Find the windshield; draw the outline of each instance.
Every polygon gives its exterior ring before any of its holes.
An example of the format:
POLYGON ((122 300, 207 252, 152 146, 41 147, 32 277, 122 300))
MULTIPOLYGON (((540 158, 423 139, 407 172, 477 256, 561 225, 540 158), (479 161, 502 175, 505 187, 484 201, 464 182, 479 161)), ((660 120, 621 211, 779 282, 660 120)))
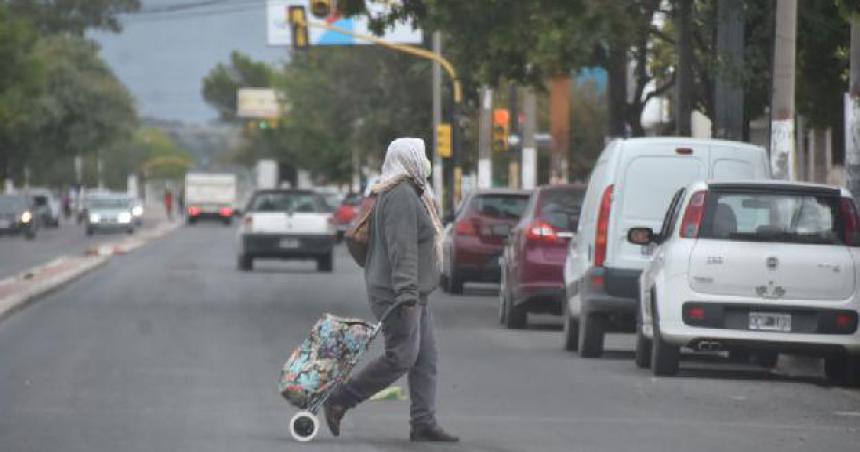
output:
POLYGON ((777 193, 724 193, 712 192, 708 195, 707 208, 702 227, 701 238, 763 242, 782 242, 812 244, 842 244, 846 243, 840 210, 840 198, 835 196, 823 196, 815 194, 777 193))
POLYGON ((557 190, 547 190, 542 193, 540 199, 540 210, 539 217, 549 223, 554 227, 561 230, 571 231, 576 229, 581 211, 581 206, 584 193, 582 190, 557 190))
POLYGON ((288 212, 311 213, 322 213, 328 211, 328 207, 321 197, 312 193, 290 192, 264 192, 255 194, 249 205, 248 211, 253 212, 288 212))
POLYGON ((130 207, 130 201, 126 199, 116 198, 99 198, 88 200, 88 205, 90 209, 125 209, 130 207))
POLYGON ((528 202, 528 195, 495 195, 481 195, 474 197, 470 205, 471 210, 484 216, 495 218, 516 220, 520 218, 528 202))
POLYGON ((13 212, 17 212, 26 208, 26 202, 23 198, 16 196, 0 196, 0 212, 4 212, 6 213, 13 212))

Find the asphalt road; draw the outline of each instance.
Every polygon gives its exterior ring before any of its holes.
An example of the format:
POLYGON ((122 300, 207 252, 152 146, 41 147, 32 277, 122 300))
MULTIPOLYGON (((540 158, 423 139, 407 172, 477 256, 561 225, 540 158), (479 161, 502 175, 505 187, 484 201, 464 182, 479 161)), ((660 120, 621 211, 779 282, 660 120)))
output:
MULTIPOLYGON (((38 230, 36 238, 32 240, 27 240, 21 235, 6 235, 0 234, 0 279, 16 274, 38 265, 46 263, 62 255, 81 255, 91 246, 109 241, 113 241, 124 236, 125 232, 99 233, 86 237, 84 226, 71 219, 62 223, 59 228, 43 227, 38 230)), ((148 228, 165 219, 164 214, 147 212, 143 228, 148 228)))
POLYGON ((286 423, 295 410, 277 395, 276 382, 281 363, 323 312, 368 317, 361 274, 340 249, 334 275, 315 273, 313 263, 270 263, 249 274, 236 271, 231 229, 205 225, 178 231, 131 254, 114 258, 105 266, 0 323, 0 451, 146 451, 282 451, 286 450, 355 451, 445 450, 498 452, 509 451, 856 451, 860 440, 860 392, 828 387, 812 373, 788 375, 709 361, 686 362, 678 378, 653 378, 633 366, 630 337, 611 337, 608 358, 586 361, 562 351, 558 320, 542 317, 527 331, 506 331, 497 324, 495 291, 483 287, 456 298, 438 294, 432 298, 440 353, 439 417, 444 426, 462 436, 461 444, 446 446, 408 443, 407 401, 370 402, 347 414, 341 438, 332 438, 326 430, 312 444, 300 445, 290 438, 286 423))

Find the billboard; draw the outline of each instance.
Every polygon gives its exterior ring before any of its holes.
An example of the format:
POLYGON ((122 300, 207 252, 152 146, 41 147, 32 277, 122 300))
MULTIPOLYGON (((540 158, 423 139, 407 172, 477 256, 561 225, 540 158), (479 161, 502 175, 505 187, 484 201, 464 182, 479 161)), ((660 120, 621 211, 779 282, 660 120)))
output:
MULTIPOLYGON (((302 6, 306 8, 307 16, 311 22, 322 22, 360 34, 373 35, 368 26, 368 17, 344 17, 335 12, 327 18, 320 19, 313 16, 310 11, 310 0, 267 0, 267 41, 270 46, 288 46, 292 44, 291 30, 288 20, 288 10, 290 6, 302 6)), ((371 44, 350 36, 317 27, 310 26, 309 30, 310 36, 310 45, 325 46, 371 44)), ((413 28, 409 23, 399 23, 389 29, 380 38, 394 43, 411 44, 420 44, 424 41, 422 32, 413 28)), ((366 5, 371 16, 383 15, 391 6, 397 4, 399 0, 367 0, 366 5)))
POLYGON ((273 89, 267 88, 240 88, 237 93, 237 115, 241 118, 278 118, 281 114, 281 107, 276 93, 273 89))

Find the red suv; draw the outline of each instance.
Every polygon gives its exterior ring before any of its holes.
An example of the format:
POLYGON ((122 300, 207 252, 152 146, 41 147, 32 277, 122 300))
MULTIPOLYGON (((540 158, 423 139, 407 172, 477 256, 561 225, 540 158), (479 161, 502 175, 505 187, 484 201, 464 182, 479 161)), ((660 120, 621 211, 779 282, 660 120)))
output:
POLYGON ((576 231, 586 187, 579 185, 551 185, 542 186, 535 190, 521 219, 513 230, 505 247, 501 263, 501 282, 499 302, 500 321, 508 328, 525 328, 528 312, 538 312, 560 314, 564 291, 563 270, 569 241, 576 231))
POLYGON ((458 294, 463 292, 464 283, 468 281, 498 282, 500 277, 499 268, 499 258, 502 254, 505 240, 523 212, 529 199, 529 192, 518 190, 495 189, 474 191, 463 200, 453 220, 446 228, 443 248, 444 252, 441 285, 446 292, 458 294))
POLYGON ((353 193, 346 196, 335 211, 333 217, 332 221, 337 230, 337 239, 340 240, 359 211, 359 207, 362 201, 361 194, 353 193))

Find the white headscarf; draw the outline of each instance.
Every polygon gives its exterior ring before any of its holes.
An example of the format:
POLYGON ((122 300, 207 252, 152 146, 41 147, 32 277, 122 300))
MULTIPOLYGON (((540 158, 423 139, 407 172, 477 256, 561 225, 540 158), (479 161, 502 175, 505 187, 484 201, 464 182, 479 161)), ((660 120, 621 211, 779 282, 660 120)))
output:
POLYGON ((423 140, 419 138, 397 138, 391 142, 387 150, 380 178, 377 184, 371 187, 372 192, 378 194, 384 192, 405 180, 409 180, 422 190, 421 199, 432 221, 435 231, 434 239, 437 257, 437 264, 441 269, 442 255, 442 237, 443 229, 432 188, 427 182, 429 165, 425 152, 425 145, 423 140))

